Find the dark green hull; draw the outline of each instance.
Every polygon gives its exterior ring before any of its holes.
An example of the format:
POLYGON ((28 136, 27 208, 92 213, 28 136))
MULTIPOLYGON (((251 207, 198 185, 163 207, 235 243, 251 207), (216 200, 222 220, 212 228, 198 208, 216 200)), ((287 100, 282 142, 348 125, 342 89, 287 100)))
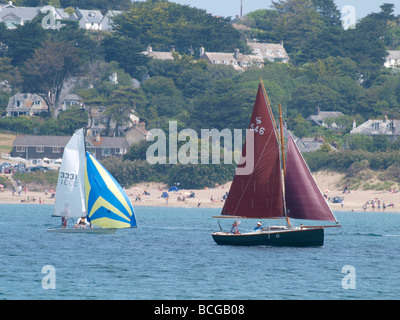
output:
POLYGON ((255 232, 239 234, 237 235, 225 232, 217 232, 211 234, 215 242, 220 245, 249 246, 285 246, 298 247, 323 246, 324 242, 324 227, 316 227, 314 228, 297 228, 295 229, 283 228, 279 230, 270 230, 259 232, 255 232))

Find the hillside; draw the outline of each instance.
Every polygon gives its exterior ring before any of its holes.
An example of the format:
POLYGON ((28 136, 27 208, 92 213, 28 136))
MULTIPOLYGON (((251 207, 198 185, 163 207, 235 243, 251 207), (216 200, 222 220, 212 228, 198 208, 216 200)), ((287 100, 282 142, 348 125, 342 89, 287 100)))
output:
MULTIPOLYGON (((25 90, 34 93, 53 92, 63 84, 59 80, 57 88, 53 87, 60 61, 73 61, 62 65, 64 81, 74 76, 81 79, 72 91, 82 97, 82 104, 60 113, 56 120, 51 105, 50 112, 34 117, 21 116, 13 118, 5 117, 0 119, 0 129, 8 130, 16 134, 69 135, 87 123, 88 109, 101 108, 104 112, 103 124, 109 124, 104 133, 112 133, 118 128, 128 124, 132 112, 146 123, 146 129, 161 129, 167 134, 170 121, 177 121, 178 131, 188 128, 199 134, 202 129, 246 129, 260 78, 264 79, 265 87, 274 112, 282 104, 286 126, 298 137, 321 137, 326 143, 323 153, 304 155, 312 171, 329 170, 350 174, 346 171, 355 162, 357 173, 364 174, 360 168, 381 172, 379 179, 387 182, 377 188, 387 188, 392 174, 395 183, 399 182, 396 163, 400 142, 391 142, 385 137, 354 136, 349 134, 354 120, 358 125, 368 119, 400 119, 400 78, 396 70, 383 68, 387 50, 399 50, 400 17, 395 15, 392 4, 381 5, 379 13, 372 13, 357 22, 356 28, 344 30, 341 25, 341 16, 333 0, 322 1, 308 0, 284 0, 274 3, 271 8, 251 13, 236 23, 246 26, 237 30, 231 20, 213 16, 202 10, 165 1, 134 2, 126 11, 115 19, 115 30, 111 33, 97 33, 82 29, 74 22, 59 30, 43 29, 39 18, 13 29, 8 29, 2 24, 0 40, 7 48, 0 62, 0 77, 12 85, 15 92, 25 90), (270 62, 267 58, 263 67, 252 66, 241 72, 220 62, 211 63, 199 57, 201 45, 206 51, 232 53, 237 49, 242 53, 250 53, 245 39, 255 39, 263 42, 278 43, 284 38, 283 44, 290 57, 289 63, 270 62), (325 111, 340 111, 345 115, 328 121, 338 125, 336 130, 314 125, 305 119, 319 109, 325 111), (170 53, 170 60, 153 59, 142 54, 150 44, 155 51, 170 53), (335 145, 339 152, 329 154, 329 144, 335 145)), ((147 144, 132 146, 122 161, 117 159, 106 160, 106 166, 125 186, 144 181, 157 181, 172 184, 178 181, 187 188, 202 188, 227 182, 232 175, 233 168, 210 166, 150 166, 146 160, 147 144)), ((363 182, 369 175, 348 181, 360 188, 369 187, 363 182)), ((2 116, 7 103, 7 96, 0 96, 2 116)), ((99 1, 108 9, 111 2, 99 1)), ((82 8, 90 3, 82 1, 82 8)), ((29 2, 20 1, 21 6, 29 2)))

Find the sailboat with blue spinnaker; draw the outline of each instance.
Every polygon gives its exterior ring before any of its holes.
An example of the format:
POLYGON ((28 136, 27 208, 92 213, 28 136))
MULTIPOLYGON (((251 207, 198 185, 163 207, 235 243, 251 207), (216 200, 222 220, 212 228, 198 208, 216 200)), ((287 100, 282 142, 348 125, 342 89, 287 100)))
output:
POLYGON ((90 153, 85 151, 85 142, 83 129, 79 129, 74 134, 65 148, 58 178, 55 203, 53 216, 62 217, 62 226, 58 228, 51 228, 46 231, 60 233, 114 233, 117 229, 137 227, 135 213, 132 205, 126 193, 120 185, 99 161, 93 157, 90 153), (73 227, 68 227, 68 220, 72 218, 76 218, 85 223, 78 223, 73 227))

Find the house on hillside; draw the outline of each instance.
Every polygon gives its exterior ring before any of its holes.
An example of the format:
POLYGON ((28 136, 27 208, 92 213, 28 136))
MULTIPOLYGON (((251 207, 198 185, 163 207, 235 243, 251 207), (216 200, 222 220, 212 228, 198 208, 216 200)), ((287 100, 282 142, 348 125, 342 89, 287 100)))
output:
MULTIPOLYGON (((296 144, 300 152, 303 153, 313 152, 321 149, 322 145, 324 145, 325 141, 323 137, 317 135, 314 137, 306 137, 300 138, 292 134, 294 141, 296 144)), ((329 144, 329 148, 330 147, 332 151, 337 151, 337 146, 335 146, 331 144, 329 144)), ((284 129, 284 134, 285 138, 288 134, 288 131, 284 129)))
POLYGON ((400 50, 389 50, 384 65, 387 68, 400 67, 400 50))
POLYGON ((97 136, 95 137, 86 137, 86 147, 87 151, 91 152, 94 157, 99 160, 108 157, 113 156, 117 157, 122 158, 123 155, 127 153, 129 146, 127 139, 124 137, 105 137, 97 136))
POLYGON ((20 25, 24 25, 25 23, 30 21, 40 14, 40 7, 17 7, 12 4, 12 0, 8 2, 10 3, 0 6, 0 22, 4 22, 8 29, 14 29, 20 25))
POLYGON ((119 15, 123 13, 123 11, 113 10, 109 10, 103 17, 103 18, 100 23, 100 30, 105 31, 112 31, 114 28, 113 18, 118 15, 119 15))
POLYGON ((146 139, 146 138, 150 133, 146 130, 144 122, 139 119, 135 114, 131 113, 129 117, 130 119, 125 125, 116 126, 116 122, 114 120, 110 120, 109 116, 105 112, 105 107, 96 107, 91 109, 92 120, 88 119, 88 125, 90 128, 87 133, 87 136, 93 139, 99 136, 104 136, 125 137, 128 142, 129 146, 136 143, 146 139))
POLYGON ((397 130, 397 128, 400 128, 400 120, 389 120, 385 115, 385 119, 372 119, 368 120, 359 126, 357 127, 355 121, 353 124, 353 128, 350 132, 350 134, 363 134, 369 136, 375 136, 380 135, 387 136, 391 142, 397 140, 400 136, 400 130, 397 130))
MULTIPOLYGON (((301 153, 313 152, 321 149, 322 145, 325 143, 324 139, 318 136, 314 137, 314 138, 310 137, 306 138, 306 137, 301 138, 297 138, 296 137, 295 142, 298 148, 301 153)), ((329 143, 329 147, 334 151, 337 151, 337 148, 329 143)))
POLYGON ((132 127, 131 127, 126 131, 125 136, 130 146, 133 144, 139 143, 141 141, 146 140, 146 139, 150 134, 150 132, 146 130, 145 125, 146 124, 142 121, 139 122, 135 121, 132 127))
POLYGON ((79 20, 79 27, 88 30, 98 31, 101 30, 101 23, 103 19, 103 17, 102 13, 98 10, 85 10, 77 8, 76 9, 76 14, 79 20))
MULTIPOLYGON (((114 29, 113 18, 114 17, 124 12, 122 11, 114 10, 110 10, 103 16, 100 10, 85 10, 77 8, 75 9, 75 13, 71 14, 65 12, 63 8, 58 8, 52 7, 50 11, 56 21, 61 20, 73 20, 78 21, 79 27, 87 30, 106 31, 110 31, 114 29)), ((31 21, 40 14, 43 7, 18 7, 13 5, 12 1, 9 1, 9 3, 0 5, 0 22, 4 22, 8 29, 15 29, 18 25, 23 25, 27 22, 31 21)), ((61 27, 64 25, 60 24, 55 27, 61 27)))
MULTIPOLYGON (((43 98, 36 94, 28 93, 17 93, 10 98, 7 106, 6 111, 8 117, 16 117, 21 115, 34 116, 49 112, 47 104, 43 98)), ((61 95, 59 104, 56 109, 57 114, 70 108, 81 104, 82 100, 78 95, 74 94, 67 93, 63 91, 61 95)))
MULTIPOLYGON (((35 162, 39 162, 45 159, 53 160, 62 158, 65 146, 69 141, 72 138, 68 136, 48 136, 26 135, 20 135, 15 138, 11 154, 12 157, 20 157, 35 162)), ((97 136, 99 137, 86 137, 86 149, 94 155, 99 160, 111 156, 122 157, 127 152, 129 145, 125 137, 103 137, 97 136)))
POLYGON ((268 60, 272 62, 281 62, 286 63, 289 61, 289 57, 285 49, 284 50, 283 41, 279 44, 270 43, 252 42, 248 42, 247 45, 251 47, 253 51, 253 54, 257 55, 261 57, 266 60, 268 60))
POLYGON ((142 53, 142 54, 154 59, 163 60, 174 60, 173 54, 174 50, 171 52, 167 52, 153 51, 152 46, 148 45, 147 50, 143 52, 142 53))
POLYGON ((325 121, 328 118, 333 118, 345 115, 341 112, 333 111, 321 111, 318 107, 316 115, 310 115, 310 116, 306 118, 306 120, 311 122, 316 125, 336 130, 341 128, 335 123, 333 123, 330 125, 326 124, 325 121))
POLYGON ((26 93, 17 93, 10 98, 6 110, 8 117, 16 117, 22 115, 33 116, 48 112, 48 107, 46 103, 43 98, 36 94, 26 93))
POLYGON ((235 70, 242 71, 245 69, 252 67, 261 68, 264 66, 264 62, 263 58, 257 55, 244 55, 240 53, 239 49, 235 49, 233 53, 211 52, 206 52, 204 48, 205 47, 201 47, 200 52, 200 59, 205 60, 211 64, 220 64, 230 66, 232 66, 235 70))
POLYGON ((80 106, 82 102, 82 98, 76 94, 66 93, 61 96, 60 103, 58 109, 59 113, 61 111, 65 111, 69 109, 74 106, 80 106))

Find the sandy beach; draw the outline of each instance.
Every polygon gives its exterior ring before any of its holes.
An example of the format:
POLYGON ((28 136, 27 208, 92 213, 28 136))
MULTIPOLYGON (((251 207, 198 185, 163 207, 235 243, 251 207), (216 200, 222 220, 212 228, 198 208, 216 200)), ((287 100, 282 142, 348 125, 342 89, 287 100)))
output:
MULTIPOLYGON (((225 184, 214 188, 198 190, 180 190, 175 192, 168 192, 169 196, 168 200, 161 197, 163 191, 168 191, 169 187, 159 183, 141 183, 125 190, 132 202, 133 206, 142 206, 197 207, 222 208, 223 204, 223 196, 229 191, 230 183, 225 184), (196 195, 193 198, 189 197, 191 191, 196 195)), ((393 193, 386 191, 377 191, 369 190, 359 191, 357 190, 353 191, 350 187, 349 193, 343 193, 343 187, 338 187, 338 182, 343 176, 337 173, 319 172, 313 175, 322 193, 326 194, 327 198, 332 198, 336 196, 343 197, 343 204, 328 202, 333 211, 349 211, 364 212, 363 206, 368 202, 366 211, 383 211, 383 202, 386 206, 385 212, 400 212, 400 193, 393 193), (376 200, 375 208, 372 208, 372 200, 376 200), (379 202, 380 208, 377 207, 379 202)), ((13 194, 10 190, 0 191, 0 203, 5 204, 53 204, 54 200, 49 193, 25 191, 23 189, 19 195, 17 191, 13 194)))

